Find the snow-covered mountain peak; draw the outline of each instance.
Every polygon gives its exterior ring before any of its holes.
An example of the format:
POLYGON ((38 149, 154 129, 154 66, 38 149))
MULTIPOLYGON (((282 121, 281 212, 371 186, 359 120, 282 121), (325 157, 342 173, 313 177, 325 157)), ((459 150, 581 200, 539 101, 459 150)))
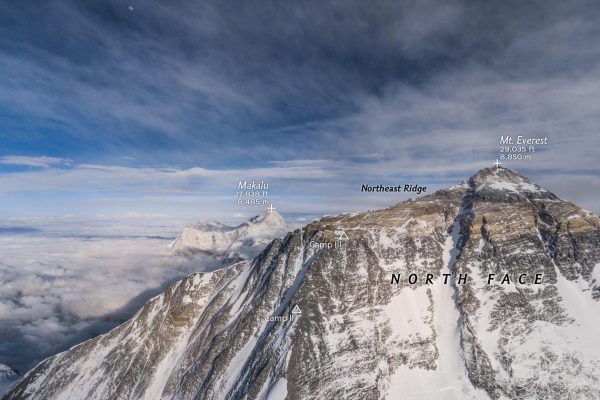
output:
POLYGON ((470 178, 472 180, 477 183, 488 182, 505 182, 518 183, 529 182, 529 180, 524 176, 515 171, 508 168, 502 167, 497 167, 493 166, 491 167, 487 167, 480 170, 470 178))
POLYGON ((500 167, 487 167, 479 171, 465 182, 477 191, 500 191, 506 193, 516 193, 526 195, 529 197, 534 196, 551 197, 555 197, 554 195, 537 185, 531 182, 524 176, 508 168, 500 167))
POLYGON ((177 254, 187 255, 197 253, 211 254, 231 258, 250 258, 256 255, 267 244, 273 239, 284 235, 291 229, 280 214, 273 210, 253 217, 236 227, 229 226, 216 221, 203 221, 193 225, 187 225, 178 236, 170 245, 171 250, 177 254))
POLYGON ((268 211, 261 215, 258 215, 250 219, 248 222, 252 222, 256 224, 264 224, 270 226, 275 226, 288 227, 287 223, 281 215, 277 211, 273 210, 274 211, 268 211))

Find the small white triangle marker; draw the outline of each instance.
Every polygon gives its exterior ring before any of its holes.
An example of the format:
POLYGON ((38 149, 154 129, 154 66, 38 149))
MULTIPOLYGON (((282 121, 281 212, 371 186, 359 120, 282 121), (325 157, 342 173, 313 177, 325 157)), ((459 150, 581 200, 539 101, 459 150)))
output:
POLYGON ((340 229, 334 232, 338 235, 337 240, 348 240, 349 238, 343 229, 340 229))
POLYGON ((299 305, 295 305, 295 306, 292 311, 292 314, 300 314, 302 313, 298 306, 299 305))

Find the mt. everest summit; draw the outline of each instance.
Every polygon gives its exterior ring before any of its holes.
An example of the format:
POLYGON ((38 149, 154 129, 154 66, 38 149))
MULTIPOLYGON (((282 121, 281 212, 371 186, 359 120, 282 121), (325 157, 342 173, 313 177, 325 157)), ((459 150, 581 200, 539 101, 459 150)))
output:
MULTIPOLYGON (((485 168, 461 184, 381 210, 324 218, 270 242, 258 256, 213 272, 193 274, 169 287, 164 293, 150 300, 132 319, 113 330, 48 359, 29 372, 3 399, 467 399, 600 399, 600 218, 529 182, 526 178, 506 168, 485 168), (323 247, 310 244, 334 242, 340 228, 349 236, 342 246, 323 247), (515 282, 516 276, 529 275, 542 274, 542 284, 515 282), (511 284, 487 283, 490 276, 511 275, 511 284), (420 278, 413 285, 407 279, 412 273, 420 278), (293 318, 290 311, 298 306, 302 313, 293 318), (458 282, 457 276, 468 274, 467 282, 458 282), (431 285, 424 278, 428 273, 434 277, 431 285), (398 283, 391 283, 392 275, 399 276, 398 283), (444 274, 450 274, 449 282, 444 284, 444 274)), ((229 228, 220 233, 197 237, 204 249, 227 249, 229 228)), ((184 243, 183 232, 175 243, 184 243)))

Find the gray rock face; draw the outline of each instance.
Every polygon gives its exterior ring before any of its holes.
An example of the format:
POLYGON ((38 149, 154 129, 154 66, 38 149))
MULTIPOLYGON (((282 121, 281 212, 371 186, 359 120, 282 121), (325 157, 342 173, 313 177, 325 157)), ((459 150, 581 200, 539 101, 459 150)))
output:
POLYGON ((471 399, 600 399, 600 352, 595 345, 600 333, 600 222, 598 217, 560 199, 506 168, 483 169, 465 183, 382 210, 323 218, 270 243, 258 257, 211 273, 192 274, 149 302, 130 321, 105 334, 48 359, 27 374, 3 399, 376 399, 384 398, 471 399), (340 228, 347 234, 349 240, 338 240, 340 228), (302 312, 290 318, 296 304, 302 312), (535 284, 535 274, 541 274, 541 283, 535 284), (501 283, 507 273, 510 283, 501 283))

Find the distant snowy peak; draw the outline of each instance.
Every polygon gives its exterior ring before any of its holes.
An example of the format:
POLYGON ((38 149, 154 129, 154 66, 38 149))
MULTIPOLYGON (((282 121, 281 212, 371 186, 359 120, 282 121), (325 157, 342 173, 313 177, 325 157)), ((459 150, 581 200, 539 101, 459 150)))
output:
POLYGON ((18 372, 12 368, 4 364, 0 363, 0 398, 3 393, 9 389, 20 377, 18 372))
POLYGON ((15 377, 18 375, 18 371, 15 370, 8 366, 4 364, 0 363, 0 379, 15 377))
POLYGON ((216 221, 203 221, 193 225, 187 225, 174 241, 170 244, 170 248, 177 254, 187 254, 202 253, 227 256, 237 258, 249 258, 254 256, 267 244, 274 238, 283 236, 291 229, 281 215, 274 210, 252 217, 247 221, 235 227, 228 226, 216 221))
POLYGON ((262 224, 270 226, 283 227, 287 228, 289 226, 284 219, 277 211, 273 210, 274 211, 268 211, 262 215, 258 215, 253 217, 244 224, 251 224, 249 223, 258 224, 262 224))
POLYGON ((7 365, 0 363, 0 397, 2 397, 2 394, 8 390, 20 377, 19 372, 13 369, 7 365))

